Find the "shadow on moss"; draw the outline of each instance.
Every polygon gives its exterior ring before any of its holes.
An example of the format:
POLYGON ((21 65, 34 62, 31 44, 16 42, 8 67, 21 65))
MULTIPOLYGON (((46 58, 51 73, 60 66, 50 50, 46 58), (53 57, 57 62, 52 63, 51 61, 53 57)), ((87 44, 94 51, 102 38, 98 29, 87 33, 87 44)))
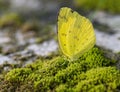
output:
POLYGON ((15 91, 24 92, 69 92, 101 92, 112 91, 110 92, 116 91, 119 89, 120 85, 120 72, 116 68, 116 67, 111 66, 116 62, 113 60, 111 60, 105 57, 104 56, 103 52, 98 49, 99 48, 94 47, 88 52, 79 58, 79 60, 73 61, 72 62, 64 59, 65 58, 59 57, 58 57, 52 60, 45 61, 37 60, 35 63, 28 65, 24 68, 20 68, 14 69, 7 73, 3 79, 0 85, 0 91, 2 92, 8 92, 8 90, 11 92, 17 92, 15 91), (7 87, 7 91, 6 90, 7 87))

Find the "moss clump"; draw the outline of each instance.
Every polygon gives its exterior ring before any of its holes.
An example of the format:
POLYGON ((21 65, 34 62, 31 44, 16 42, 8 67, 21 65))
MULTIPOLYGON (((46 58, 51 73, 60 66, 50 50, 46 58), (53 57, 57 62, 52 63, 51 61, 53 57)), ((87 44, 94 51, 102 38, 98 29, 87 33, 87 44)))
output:
POLYGON ((12 70, 10 74, 9 72, 9 76, 11 76, 11 77, 7 77, 8 81, 9 79, 10 78, 10 81, 14 81, 18 82, 19 81, 23 81, 27 78, 30 73, 32 73, 31 69, 27 68, 20 68, 22 69, 17 68, 19 69, 14 69, 13 72, 12 70), (14 77, 13 75, 14 73, 14 77))
POLYGON ((10 92, 17 92, 19 87, 20 91, 21 92, 25 91, 24 92, 29 90, 29 92, 54 92, 95 92, 93 91, 102 92, 110 91, 112 92, 117 90, 120 85, 120 71, 116 69, 117 68, 110 66, 116 62, 113 60, 111 60, 105 57, 104 56, 103 52, 101 51, 97 48, 93 48, 88 52, 86 53, 77 60, 72 62, 61 57, 58 57, 52 60, 45 61, 37 60, 35 63, 28 65, 24 68, 19 68, 12 70, 6 74, 3 83, 2 81, 2 86, 0 83, 0 87, 3 92, 5 92, 4 89, 5 88, 9 89, 10 92), (14 87, 14 84, 18 84, 16 85, 14 87))
POLYGON ((5 14, 0 17, 0 28, 9 27, 16 27, 20 25, 21 23, 21 19, 19 15, 15 13, 7 13, 9 14, 5 14))
POLYGON ((80 77, 83 76, 84 76, 82 79, 82 81, 81 78, 79 78, 81 81, 77 84, 75 88, 75 92, 79 92, 77 91, 84 92, 89 92, 87 91, 94 92, 107 92, 105 91, 110 92, 115 92, 117 91, 117 87, 119 87, 120 85, 120 77, 119 79, 120 75, 120 71, 119 71, 114 67, 101 67, 103 68, 99 68, 91 69, 85 73, 81 74, 80 77))
POLYGON ((82 7, 87 10, 93 9, 94 11, 96 9, 101 10, 105 10, 109 12, 116 13, 120 13, 120 9, 119 4, 120 6, 120 1, 118 0, 75 0, 76 5, 80 7, 82 7))

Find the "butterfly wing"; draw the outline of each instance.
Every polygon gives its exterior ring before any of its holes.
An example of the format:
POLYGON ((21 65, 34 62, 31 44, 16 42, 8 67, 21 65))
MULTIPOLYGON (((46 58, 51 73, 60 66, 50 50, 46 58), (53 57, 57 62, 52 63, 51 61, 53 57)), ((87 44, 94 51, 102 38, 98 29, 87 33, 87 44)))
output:
POLYGON ((87 51, 92 47, 94 46, 95 42, 95 35, 93 27, 90 21, 84 17, 80 15, 76 12, 75 11, 73 12, 70 8, 64 7, 66 8, 61 8, 58 18, 58 38, 60 46, 61 49, 64 54, 70 58, 73 59, 77 58, 82 54, 87 51))
POLYGON ((61 8, 58 18, 58 38, 60 47, 62 51, 66 56, 70 57, 70 53, 67 51, 69 51, 68 48, 67 44, 68 45, 67 37, 68 33, 67 35, 68 29, 69 29, 71 24, 70 24, 69 20, 70 22, 69 18, 71 17, 69 17, 70 13, 70 9, 65 8, 61 8))

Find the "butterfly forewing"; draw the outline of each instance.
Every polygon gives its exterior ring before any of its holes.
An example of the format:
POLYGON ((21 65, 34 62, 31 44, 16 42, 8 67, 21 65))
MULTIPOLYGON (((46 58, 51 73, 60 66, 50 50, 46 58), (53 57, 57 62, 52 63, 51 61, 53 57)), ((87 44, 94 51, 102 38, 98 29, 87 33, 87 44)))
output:
POLYGON ((69 57, 69 54, 67 48, 67 39, 66 41, 67 37, 67 33, 69 25, 68 19, 69 21, 68 16, 70 12, 69 13, 69 9, 64 9, 63 7, 60 11, 58 18, 58 38, 60 47, 63 53, 69 57))

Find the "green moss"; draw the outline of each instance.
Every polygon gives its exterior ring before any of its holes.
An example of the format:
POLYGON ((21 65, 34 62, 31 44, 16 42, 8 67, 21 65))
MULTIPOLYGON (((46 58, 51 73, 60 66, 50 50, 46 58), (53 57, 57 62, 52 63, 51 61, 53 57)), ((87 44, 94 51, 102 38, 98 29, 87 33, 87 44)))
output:
POLYGON ((104 53, 102 51, 95 47, 96 48, 93 48, 89 51, 79 58, 79 60, 74 61, 70 61, 65 59, 61 57, 53 58, 55 59, 45 61, 39 60, 38 59, 35 63, 25 66, 27 67, 21 68, 19 68, 12 70, 5 75, 4 82, 0 87, 3 91, 4 92, 3 87, 6 88, 10 89, 10 92, 16 92, 18 89, 19 88, 21 92, 26 91, 33 92, 69 92, 96 92, 116 91, 120 85, 120 72, 116 68, 111 66, 111 65, 115 63, 115 61, 104 57, 104 53), (16 85, 14 87, 14 84, 18 84, 16 85), (12 87, 11 89, 9 88, 12 87), (31 89, 32 91, 29 90, 31 89), (25 88, 26 86, 26 90, 25 88))
POLYGON ((88 71, 87 72, 82 74, 81 76, 84 76, 84 79, 83 79, 77 84, 75 89, 76 91, 77 92, 79 91, 84 92, 82 91, 87 92, 89 91, 92 92, 90 91, 94 92, 98 91, 101 92, 110 91, 108 92, 113 91, 111 92, 115 91, 118 86, 120 86, 120 77, 119 79, 120 75, 120 71, 119 71, 114 67, 101 67, 103 68, 98 68, 92 69, 88 71))
POLYGON ((118 0, 75 0, 76 5, 85 9, 88 10, 92 9, 93 10, 97 10, 95 9, 101 10, 105 10, 109 12, 116 13, 120 13, 120 9, 119 4, 120 6, 120 1, 118 0))
POLYGON ((29 73, 33 73, 32 72, 30 68, 17 68, 19 69, 15 69, 11 71, 12 72, 8 74, 10 75, 6 75, 7 80, 19 82, 17 81, 21 81, 24 82, 26 78, 31 74, 29 73), (14 75, 13 76, 13 74, 14 74, 14 75), (9 77, 10 76, 12 77, 9 77), (9 80, 9 78, 10 78, 10 79, 9 80))
POLYGON ((6 27, 11 26, 15 27, 20 25, 21 23, 21 19, 19 15, 14 13, 7 13, 9 14, 5 14, 0 17, 0 28, 2 28, 6 27))

